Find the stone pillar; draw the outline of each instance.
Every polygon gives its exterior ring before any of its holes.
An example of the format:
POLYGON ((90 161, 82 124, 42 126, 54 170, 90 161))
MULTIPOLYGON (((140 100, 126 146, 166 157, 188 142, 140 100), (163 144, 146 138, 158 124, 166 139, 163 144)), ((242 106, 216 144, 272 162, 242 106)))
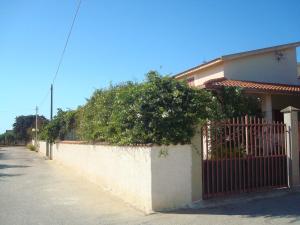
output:
POLYGON ((280 111, 285 114, 284 115, 284 122, 286 126, 287 131, 286 138, 287 145, 288 171, 288 183, 290 187, 294 187, 300 185, 299 168, 299 150, 298 129, 298 113, 300 110, 291 106, 290 106, 280 111))
POLYGON ((272 98, 270 94, 267 94, 262 97, 262 104, 261 109, 262 107, 262 111, 264 114, 264 116, 267 121, 271 121, 273 120, 272 109, 272 98))

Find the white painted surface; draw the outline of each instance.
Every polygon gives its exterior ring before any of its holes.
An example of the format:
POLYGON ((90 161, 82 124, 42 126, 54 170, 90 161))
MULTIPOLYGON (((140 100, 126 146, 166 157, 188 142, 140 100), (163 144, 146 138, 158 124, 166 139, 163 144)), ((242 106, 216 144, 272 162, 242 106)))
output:
POLYGON ((46 142, 42 141, 43 142, 39 142, 39 147, 38 152, 44 156, 46 156, 46 148, 47 150, 46 146, 46 142))
POLYGON ((192 176, 192 153, 190 145, 176 145, 178 146, 158 147, 152 147, 151 154, 151 168, 152 180, 151 178, 152 186, 152 206, 154 210, 157 210, 167 208, 174 208, 192 203, 192 182, 191 184, 192 176), (167 152, 167 156, 161 156, 160 152, 163 150, 167 152))
POLYGON ((279 62, 276 58, 275 52, 269 52, 269 53, 253 55, 245 57, 238 58, 231 60, 225 60, 224 65, 224 74, 226 78, 236 80, 240 80, 261 82, 278 83, 294 85, 300 85, 300 81, 297 75, 297 68, 296 53, 295 48, 282 50, 283 56, 279 62))
POLYGON ((224 74, 223 65, 219 65, 217 66, 205 69, 201 71, 196 72, 192 75, 194 78, 194 86, 199 86, 203 85, 206 81, 213 79, 223 78, 224 76, 224 74))
POLYGON ((272 116, 273 118, 272 111, 272 98, 270 94, 264 94, 266 95, 262 95, 261 100, 261 105, 262 103, 261 107, 262 111, 264 114, 265 119, 268 121, 272 121, 273 120, 272 116))
MULTIPOLYGON (((101 145, 71 144, 61 143, 53 144, 53 159, 58 162, 71 168, 81 175, 86 177, 93 182, 99 185, 118 196, 135 207, 147 213, 164 209, 180 207, 192 202, 192 150, 190 145, 166 146, 157 147, 159 146, 128 147, 101 145), (167 153, 166 157, 160 154, 166 151, 167 153)), ((40 152, 45 154, 46 150, 46 146, 45 142, 40 142, 40 152)))
POLYGON ((299 109, 290 106, 280 111, 284 113, 284 122, 286 126, 287 131, 286 136, 286 146, 288 162, 288 182, 289 186, 294 187, 296 187, 300 185, 300 181, 299 160, 299 144, 298 115, 299 109))

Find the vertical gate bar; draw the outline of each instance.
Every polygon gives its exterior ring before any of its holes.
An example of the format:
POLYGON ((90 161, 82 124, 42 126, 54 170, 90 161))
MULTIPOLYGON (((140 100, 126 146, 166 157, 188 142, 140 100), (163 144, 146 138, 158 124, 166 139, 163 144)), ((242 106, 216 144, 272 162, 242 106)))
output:
POLYGON ((266 186, 267 182, 266 169, 266 146, 267 148, 266 144, 267 146, 266 140, 267 136, 266 138, 267 135, 265 123, 265 121, 266 120, 262 119, 262 126, 263 134, 262 136, 263 140, 262 138, 263 142, 263 153, 264 169, 264 182, 263 186, 266 186))
POLYGON ((228 187, 228 153, 227 138, 228 133, 227 132, 227 121, 223 121, 225 122, 225 137, 224 141, 225 143, 224 147, 225 153, 225 188, 227 194, 229 188, 228 187))
POLYGON ((243 131, 245 130, 243 129, 246 129, 245 122, 245 118, 243 117, 241 118, 242 130, 242 145, 245 146, 245 156, 243 158, 243 186, 244 184, 243 189, 245 193, 246 191, 246 156, 247 158, 246 146, 245 139, 246 139, 244 135, 247 133, 243 131))
POLYGON ((278 120, 277 125, 277 144, 278 142, 277 147, 277 154, 278 160, 277 158, 278 162, 277 161, 278 165, 278 184, 280 187, 281 183, 280 176, 281 172, 280 167, 280 156, 281 158, 280 153, 280 124, 278 120))
POLYGON ((267 151, 268 155, 268 169, 267 167, 268 175, 268 186, 271 186, 271 180, 270 177, 271 179, 270 171, 271 173, 270 168, 270 163, 271 165, 270 158, 271 144, 270 140, 271 140, 270 134, 271 136, 270 129, 270 125, 268 122, 267 126, 268 136, 268 140, 267 138, 269 148, 268 149, 268 153, 267 151))
POLYGON ((274 173, 273 168, 273 147, 274 149, 273 144, 273 126, 271 121, 270 128, 270 148, 271 146, 270 151, 270 186, 273 187, 273 174, 274 176, 273 171, 274 173))
POLYGON ((215 193, 215 181, 214 183, 215 179, 214 168, 215 161, 214 152, 213 154, 215 144, 213 138, 214 140, 214 133, 212 132, 216 132, 216 123, 212 123, 210 129, 211 148, 210 150, 211 156, 211 177, 212 181, 211 188, 212 188, 211 195, 213 196, 215 193))
POLYGON ((251 159, 251 177, 250 175, 251 181, 251 190, 254 189, 254 179, 253 181, 254 175, 254 165, 253 150, 253 146, 254 148, 253 143, 253 117, 251 116, 249 117, 250 121, 249 123, 250 125, 250 145, 251 155, 250 153, 251 159))
POLYGON ((265 154, 266 160, 266 185, 264 186, 268 186, 268 178, 269 180, 268 171, 268 162, 269 164, 268 157, 268 151, 269 147, 268 138, 268 128, 267 121, 265 126, 266 132, 266 156, 265 154))
POLYGON ((262 157, 261 146, 261 127, 262 129, 261 122, 261 118, 258 118, 258 134, 259 140, 258 138, 259 142, 259 149, 258 153, 259 157, 259 173, 260 181, 259 186, 261 189, 262 185, 262 159, 261 155, 262 157))
POLYGON ((223 153, 223 123, 220 127, 220 153, 221 157, 220 155, 221 160, 220 158, 221 162, 221 192, 224 193, 224 175, 223 162, 224 158, 223 153))
POLYGON ((286 150, 286 126, 282 123, 283 130, 282 134, 283 144, 282 142, 283 148, 283 156, 284 154, 283 161, 283 167, 282 165, 283 173, 283 179, 284 185, 288 185, 287 176, 287 169, 285 173, 285 166, 288 170, 287 165, 286 163, 285 165, 287 153, 286 150))
POLYGON ((231 129, 232 129, 231 125, 231 121, 229 120, 228 119, 229 127, 229 145, 230 157, 230 161, 229 159, 230 163, 230 192, 234 191, 233 190, 232 174, 232 142, 231 144, 232 140, 232 136, 231 129))
POLYGON ((282 171, 283 163, 282 165, 283 148, 282 143, 283 145, 282 132, 282 125, 280 122, 279 127, 279 134, 280 140, 279 153, 280 157, 279 164, 280 177, 279 175, 280 185, 284 186, 283 185, 284 183, 283 180, 283 175, 282 171))
POLYGON ((239 185, 239 191, 240 193, 242 189, 241 184, 241 149, 240 136, 241 132, 240 125, 240 119, 238 116, 237 121, 237 127, 238 131, 237 129, 238 145, 238 156, 239 172, 239 176, 238 180, 239 182, 238 181, 239 185))
POLYGON ((280 124, 278 120, 277 125, 277 133, 278 145, 277 149, 278 163, 278 183, 280 187, 281 185, 281 159, 280 148, 281 144, 280 133, 280 124))
POLYGON ((219 191, 219 159, 218 152, 219 154, 218 145, 219 145, 218 138, 218 133, 221 126, 222 125, 218 123, 218 125, 216 125, 215 130, 215 142, 216 150, 215 148, 216 154, 216 180, 217 178, 216 187, 216 193, 220 192, 219 191))
POLYGON ((204 126, 205 126, 204 124, 201 128, 201 146, 202 146, 200 154, 201 154, 202 166, 202 172, 201 170, 202 176, 202 198, 205 198, 206 194, 205 193, 205 189, 204 191, 205 187, 204 172, 204 167, 205 165, 203 149, 204 149, 203 146, 204 148, 203 144, 204 136, 204 126))
POLYGON ((276 177, 272 179, 274 179, 273 183, 274 181, 274 186, 277 186, 277 165, 276 167, 277 163, 276 164, 277 160, 277 156, 276 152, 277 148, 276 143, 276 123, 274 120, 273 127, 273 135, 274 133, 273 137, 274 141, 273 140, 274 146, 274 153, 273 168, 275 176, 276 177))
POLYGON ((273 132, 272 134, 273 130, 273 122, 271 122, 270 127, 270 148, 271 146, 270 151, 270 175, 271 173, 270 180, 270 185, 272 188, 273 184, 274 173, 273 166, 273 148, 274 150, 273 141, 273 132))
POLYGON ((236 160, 236 122, 234 117, 233 119, 233 149, 234 165, 234 181, 235 185, 234 189, 236 193, 237 190, 237 175, 236 160))
POLYGON ((250 131, 249 127, 248 114, 246 117, 246 122, 247 132, 246 137, 248 141, 247 155, 247 159, 248 175, 247 179, 248 183, 247 192, 251 191, 250 190, 250 159, 249 161, 250 157, 249 152, 250 154, 249 147, 249 129, 250 131))
POLYGON ((207 123, 206 128, 206 166, 207 180, 206 178, 207 186, 207 195, 209 198, 210 190, 210 184, 209 186, 210 181, 209 170, 209 165, 208 150, 208 144, 209 140, 208 133, 209 123, 207 123))
POLYGON ((274 162, 275 156, 274 152, 275 148, 275 143, 274 141, 275 137, 274 130, 274 126, 275 122, 273 121, 272 120, 271 131, 272 140, 271 138, 272 145, 271 156, 271 175, 272 173, 271 180, 271 184, 273 188, 275 185, 275 167, 274 169, 275 160, 274 162))
POLYGON ((257 190, 258 188, 258 178, 259 180, 258 171, 258 156, 257 158, 258 146, 257 139, 258 135, 257 132, 258 134, 257 127, 258 129, 257 122, 257 118, 255 115, 254 119, 254 123, 255 137, 255 153, 254 151, 255 155, 255 186, 257 190))
POLYGON ((282 160, 284 157, 283 158, 284 154, 284 144, 283 131, 283 127, 281 122, 280 124, 280 157, 281 155, 280 160, 280 165, 281 163, 280 167, 281 175, 280 177, 281 181, 281 185, 284 185, 284 173, 283 169, 284 167, 284 162, 282 160))
POLYGON ((266 170, 267 170, 266 173, 267 171, 266 178, 267 182, 266 186, 269 186, 269 133, 268 124, 266 124, 266 159, 267 163, 266 170))

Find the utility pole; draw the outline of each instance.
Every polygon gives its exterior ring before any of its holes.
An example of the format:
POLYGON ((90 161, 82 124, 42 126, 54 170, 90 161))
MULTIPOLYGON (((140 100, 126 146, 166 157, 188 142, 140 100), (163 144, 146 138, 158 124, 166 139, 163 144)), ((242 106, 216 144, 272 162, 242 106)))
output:
POLYGON ((38 124, 38 106, 36 106, 36 111, 35 126, 35 146, 37 149, 38 142, 37 144, 38 139, 37 138, 38 126, 37 122, 38 124))
MULTIPOLYGON (((50 108, 50 121, 52 121, 53 117, 53 84, 51 84, 51 90, 50 88, 51 92, 51 100, 50 105, 51 103, 50 108)), ((49 159, 52 160, 53 158, 53 143, 50 143, 50 150, 49 159)))
POLYGON ((52 121, 53 117, 53 84, 51 84, 51 101, 50 105, 51 103, 50 110, 50 121, 52 121))

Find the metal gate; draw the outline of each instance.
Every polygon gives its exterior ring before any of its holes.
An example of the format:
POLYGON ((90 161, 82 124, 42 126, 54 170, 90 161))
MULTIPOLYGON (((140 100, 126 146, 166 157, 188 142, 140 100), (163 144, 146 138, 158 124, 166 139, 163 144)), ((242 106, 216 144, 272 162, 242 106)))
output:
POLYGON ((202 161, 203 159, 202 169, 203 199, 217 196, 245 192, 251 192, 270 188, 287 187, 287 161, 285 125, 279 122, 267 122, 260 118, 246 116, 241 118, 236 118, 224 121, 215 121, 209 122, 202 127, 203 142, 202 161))

